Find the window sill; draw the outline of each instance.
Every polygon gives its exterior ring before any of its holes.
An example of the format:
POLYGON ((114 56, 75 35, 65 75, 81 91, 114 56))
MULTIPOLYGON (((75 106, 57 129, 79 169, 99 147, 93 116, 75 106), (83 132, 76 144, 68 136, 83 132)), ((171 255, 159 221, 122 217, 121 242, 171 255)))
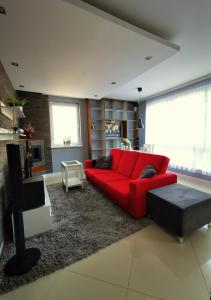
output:
POLYGON ((83 145, 81 144, 79 145, 71 145, 65 146, 63 145, 59 146, 61 145, 57 145, 53 146, 53 145, 49 148, 54 149, 61 149, 72 148, 83 147, 83 145))

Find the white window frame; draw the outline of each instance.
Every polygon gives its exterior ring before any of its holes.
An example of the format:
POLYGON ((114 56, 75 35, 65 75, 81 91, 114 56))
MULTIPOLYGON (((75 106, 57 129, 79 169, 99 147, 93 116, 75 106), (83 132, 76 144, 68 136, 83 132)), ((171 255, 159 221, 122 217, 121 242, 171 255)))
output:
POLYGON ((50 101, 49 104, 50 125, 51 141, 51 148, 67 148, 78 147, 82 147, 81 129, 81 109, 80 105, 81 106, 79 102, 69 102, 61 101, 63 102, 55 101, 50 101), (75 105, 79 108, 77 109, 78 113, 78 122, 79 120, 78 133, 79 141, 77 144, 71 143, 70 145, 56 144, 54 142, 53 125, 53 116, 52 109, 53 105, 58 105, 65 106, 63 105, 71 106, 75 105))

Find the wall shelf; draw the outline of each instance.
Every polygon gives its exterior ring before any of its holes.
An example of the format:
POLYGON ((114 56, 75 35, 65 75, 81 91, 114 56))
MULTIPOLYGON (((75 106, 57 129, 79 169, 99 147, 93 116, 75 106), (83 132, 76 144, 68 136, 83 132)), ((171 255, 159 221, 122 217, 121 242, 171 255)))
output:
POLYGON ((1 142, 3 140, 13 140, 14 138, 14 136, 16 136, 13 131, 13 130, 6 129, 4 128, 0 128, 0 138, 1 142))
POLYGON ((15 118, 25 118, 25 116, 22 110, 23 110, 23 107, 17 106, 6 106, 1 100, 0 102, 0 109, 1 113, 11 120, 13 120, 15 118))

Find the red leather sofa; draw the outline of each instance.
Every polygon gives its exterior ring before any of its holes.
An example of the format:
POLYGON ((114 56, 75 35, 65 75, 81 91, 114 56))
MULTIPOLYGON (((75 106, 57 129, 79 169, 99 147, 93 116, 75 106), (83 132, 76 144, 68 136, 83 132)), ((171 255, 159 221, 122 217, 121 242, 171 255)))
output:
POLYGON ((85 160, 85 172, 87 179, 95 185, 110 198, 131 215, 136 218, 137 218, 147 215, 146 195, 148 190, 175 183, 177 182, 177 176, 172 173, 166 173, 169 161, 169 158, 161 155, 116 149, 111 149, 110 154, 112 158, 112 170, 97 169, 92 167, 92 160, 85 160), (149 164, 153 166, 157 171, 157 175, 151 178, 139 178, 142 171, 149 164))

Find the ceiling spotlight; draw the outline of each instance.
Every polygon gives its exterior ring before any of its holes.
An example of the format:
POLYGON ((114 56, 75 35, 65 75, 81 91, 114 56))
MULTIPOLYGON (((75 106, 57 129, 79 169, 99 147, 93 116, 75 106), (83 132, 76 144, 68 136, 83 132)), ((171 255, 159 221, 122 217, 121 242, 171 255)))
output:
POLYGON ((24 85, 19 85, 20 88, 24 88, 24 85))
POLYGON ((20 65, 16 62, 11 62, 11 65, 17 67, 20 65))
POLYGON ((146 56, 145 59, 146 61, 150 61, 152 58, 152 56, 146 56))
POLYGON ((138 92, 142 92, 142 87, 139 87, 137 88, 138 92))
POLYGON ((0 6, 0 14, 2 14, 6 15, 6 9, 2 6, 0 6))
POLYGON ((115 85, 117 83, 114 81, 110 83, 113 85, 115 85))

